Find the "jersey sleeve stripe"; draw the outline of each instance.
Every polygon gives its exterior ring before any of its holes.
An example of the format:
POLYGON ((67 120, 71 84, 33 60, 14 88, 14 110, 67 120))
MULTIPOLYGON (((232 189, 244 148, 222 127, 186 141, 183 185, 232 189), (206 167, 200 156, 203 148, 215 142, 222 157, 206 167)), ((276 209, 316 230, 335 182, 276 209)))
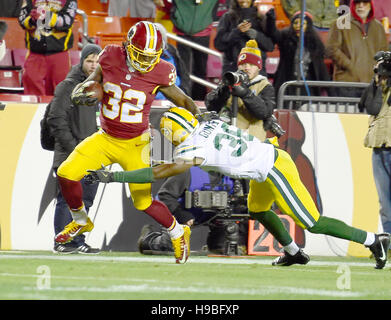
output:
POLYGON ((165 116, 169 119, 170 119, 179 125, 184 129, 190 132, 194 131, 194 127, 184 118, 179 115, 171 113, 166 113, 165 116))

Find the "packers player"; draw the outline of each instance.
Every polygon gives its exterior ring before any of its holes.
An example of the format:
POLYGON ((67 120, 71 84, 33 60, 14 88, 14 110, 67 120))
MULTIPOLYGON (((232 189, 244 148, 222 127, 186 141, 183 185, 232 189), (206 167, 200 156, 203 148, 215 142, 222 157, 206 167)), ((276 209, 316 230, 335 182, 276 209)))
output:
POLYGON ((284 248, 284 255, 273 261, 273 265, 289 266, 296 263, 301 264, 308 264, 309 258, 294 242, 278 217, 271 209, 271 205, 275 202, 283 213, 293 218, 296 224, 310 232, 329 235, 363 244, 371 250, 376 260, 376 269, 383 269, 387 260, 387 253, 390 243, 390 235, 386 233, 382 234, 376 234, 352 227, 339 220, 320 215, 309 193, 300 179, 298 171, 289 154, 270 143, 261 142, 253 136, 235 127, 216 119, 199 123, 197 119, 184 108, 173 107, 163 114, 160 124, 162 134, 176 146, 174 153, 174 162, 160 165, 156 167, 126 172, 113 172, 106 170, 92 171, 86 178, 91 182, 97 181, 104 182, 119 182, 150 183, 156 180, 178 174, 188 169, 192 166, 199 166, 206 171, 215 171, 234 178, 250 180, 250 191, 248 197, 248 208, 252 218, 262 223, 284 248))
MULTIPOLYGON (((150 167, 150 145, 149 118, 151 105, 158 91, 162 92, 165 96, 175 104, 182 105, 194 114, 199 114, 200 112, 194 101, 175 85, 176 71, 173 65, 161 59, 163 44, 162 36, 154 23, 142 21, 131 27, 127 35, 127 42, 122 46, 108 44, 99 56, 99 64, 95 71, 82 83, 76 87, 72 93, 71 99, 75 104, 92 105, 98 101, 91 97, 91 92, 86 92, 86 82, 93 80, 102 83, 103 93, 100 121, 102 130, 82 141, 58 169, 58 180, 63 194, 71 211, 73 221, 54 237, 57 243, 68 243, 74 236, 93 230, 93 222, 88 218, 82 199, 82 190, 80 182, 89 169, 97 169, 117 162, 125 170, 132 170, 150 167)), ((189 244, 191 231, 189 227, 177 223, 168 209, 163 203, 153 199, 151 193, 151 184, 136 184, 130 183, 129 187, 135 208, 146 213, 163 226, 167 228, 172 240, 176 262, 183 263, 187 260, 190 250, 189 244)))

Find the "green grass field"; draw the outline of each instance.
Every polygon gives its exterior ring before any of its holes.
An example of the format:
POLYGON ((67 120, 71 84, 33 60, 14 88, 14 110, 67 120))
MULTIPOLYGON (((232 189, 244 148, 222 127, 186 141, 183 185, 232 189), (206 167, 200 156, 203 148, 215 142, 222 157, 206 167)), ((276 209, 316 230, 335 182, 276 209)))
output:
POLYGON ((270 300, 312 300, 335 299, 352 300, 391 299, 391 269, 388 264, 383 270, 374 270, 374 260, 359 258, 338 258, 314 257, 307 266, 271 267, 272 257, 249 257, 241 258, 192 256, 185 265, 176 265, 172 256, 147 256, 135 253, 103 252, 99 255, 89 256, 79 254, 61 255, 40 251, 1 251, 0 256, 0 300, 69 300, 76 299, 101 300, 270 300))

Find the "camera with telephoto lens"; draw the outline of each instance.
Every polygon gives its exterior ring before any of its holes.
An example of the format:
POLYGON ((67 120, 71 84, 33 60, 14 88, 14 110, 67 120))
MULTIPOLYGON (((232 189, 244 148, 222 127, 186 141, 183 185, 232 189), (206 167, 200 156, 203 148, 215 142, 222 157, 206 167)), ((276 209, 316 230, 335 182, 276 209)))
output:
POLYGON ((223 74, 222 78, 223 84, 230 86, 241 83, 247 86, 249 82, 249 78, 247 74, 244 72, 240 70, 236 72, 231 72, 229 71, 223 74))
POLYGON ((376 67, 374 68, 374 72, 380 76, 391 78, 391 52, 389 51, 380 51, 375 54, 374 59, 378 62, 376 67))
POLYGON ((283 135, 285 134, 285 130, 283 129, 274 115, 272 115, 263 122, 264 129, 265 131, 269 131, 271 132, 279 138, 283 135))

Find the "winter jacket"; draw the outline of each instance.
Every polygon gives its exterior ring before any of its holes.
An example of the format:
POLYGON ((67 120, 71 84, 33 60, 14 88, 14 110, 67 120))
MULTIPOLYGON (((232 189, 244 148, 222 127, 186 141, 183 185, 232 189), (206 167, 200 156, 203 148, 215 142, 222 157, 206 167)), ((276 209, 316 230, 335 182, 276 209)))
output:
MULTIPOLYGON (((277 44, 280 52, 280 57, 278 66, 274 76, 273 84, 277 96, 280 87, 285 82, 298 79, 297 78, 294 73, 295 67, 295 55, 299 45, 299 38, 294 31, 292 27, 292 22, 298 15, 292 16, 291 25, 281 30, 276 28, 275 16, 267 14, 266 17, 266 32, 268 36, 270 36, 274 43, 277 44)), ((312 25, 312 20, 307 17, 307 29, 304 35, 304 50, 308 51, 309 55, 309 62, 306 80, 325 81, 330 81, 330 76, 324 62, 325 54, 325 49, 323 44, 312 25)), ((319 94, 319 92, 314 92, 314 94, 319 94)))
POLYGON ((22 28, 26 30, 25 38, 26 48, 36 53, 47 54, 51 54, 69 50, 73 45, 73 41, 72 26, 76 15, 77 5, 77 0, 26 0, 19 14, 19 23, 22 28), (38 17, 45 17, 44 19, 38 17))
POLYGON ((242 48, 245 47, 247 41, 252 38, 249 34, 240 32, 241 31, 236 26, 245 19, 250 20, 252 27, 256 32, 255 38, 261 51, 263 64, 262 74, 266 75, 265 71, 266 51, 270 52, 274 50, 274 45, 271 39, 264 34, 260 19, 257 16, 257 7, 250 7, 252 8, 237 9, 235 15, 232 10, 229 11, 224 14, 219 21, 216 36, 214 42, 215 48, 224 54, 223 61, 222 73, 229 71, 233 72, 237 70, 237 59, 242 48))
POLYGON ((388 87, 377 86, 372 79, 369 85, 365 90, 360 100, 359 108, 362 113, 365 109, 370 115, 368 132, 364 140, 364 146, 371 148, 377 148, 384 147, 391 148, 391 142, 391 89, 388 87))
POLYGON ((170 10, 170 16, 171 20, 176 28, 180 31, 187 35, 194 35, 205 29, 212 24, 215 13, 217 9, 218 0, 204 0, 200 3, 198 3, 194 0, 174 0, 172 2, 172 6, 170 10))
POLYGON ((80 142, 98 130, 96 119, 96 113, 98 110, 98 106, 94 107, 86 106, 77 106, 72 104, 70 97, 73 90, 76 85, 84 81, 87 77, 83 71, 80 63, 72 68, 65 79, 56 87, 50 110, 48 117, 48 122, 51 128, 51 132, 55 138, 55 145, 53 167, 55 170, 62 163, 80 142))
MULTIPOLYGON (((262 141, 266 138, 266 132, 263 127, 263 120, 265 120, 271 116, 275 107, 275 96, 273 87, 264 76, 259 75, 250 82, 249 88, 253 94, 238 99, 237 127, 247 130, 253 135, 262 141)), ((226 111, 230 112, 232 105, 232 97, 228 87, 220 84, 217 88, 208 93, 205 100, 205 104, 208 111, 215 111, 220 113, 220 115, 224 117, 227 112, 226 111)))
POLYGON ((329 34, 328 41, 326 46, 328 55, 333 61, 334 65, 334 73, 333 77, 335 81, 360 82, 369 83, 373 76, 374 56, 378 51, 388 51, 388 44, 385 32, 381 23, 374 18, 374 8, 373 4, 365 26, 355 12, 355 4, 352 0, 351 5, 351 18, 350 28, 338 28, 338 20, 333 23, 330 29, 329 34))

